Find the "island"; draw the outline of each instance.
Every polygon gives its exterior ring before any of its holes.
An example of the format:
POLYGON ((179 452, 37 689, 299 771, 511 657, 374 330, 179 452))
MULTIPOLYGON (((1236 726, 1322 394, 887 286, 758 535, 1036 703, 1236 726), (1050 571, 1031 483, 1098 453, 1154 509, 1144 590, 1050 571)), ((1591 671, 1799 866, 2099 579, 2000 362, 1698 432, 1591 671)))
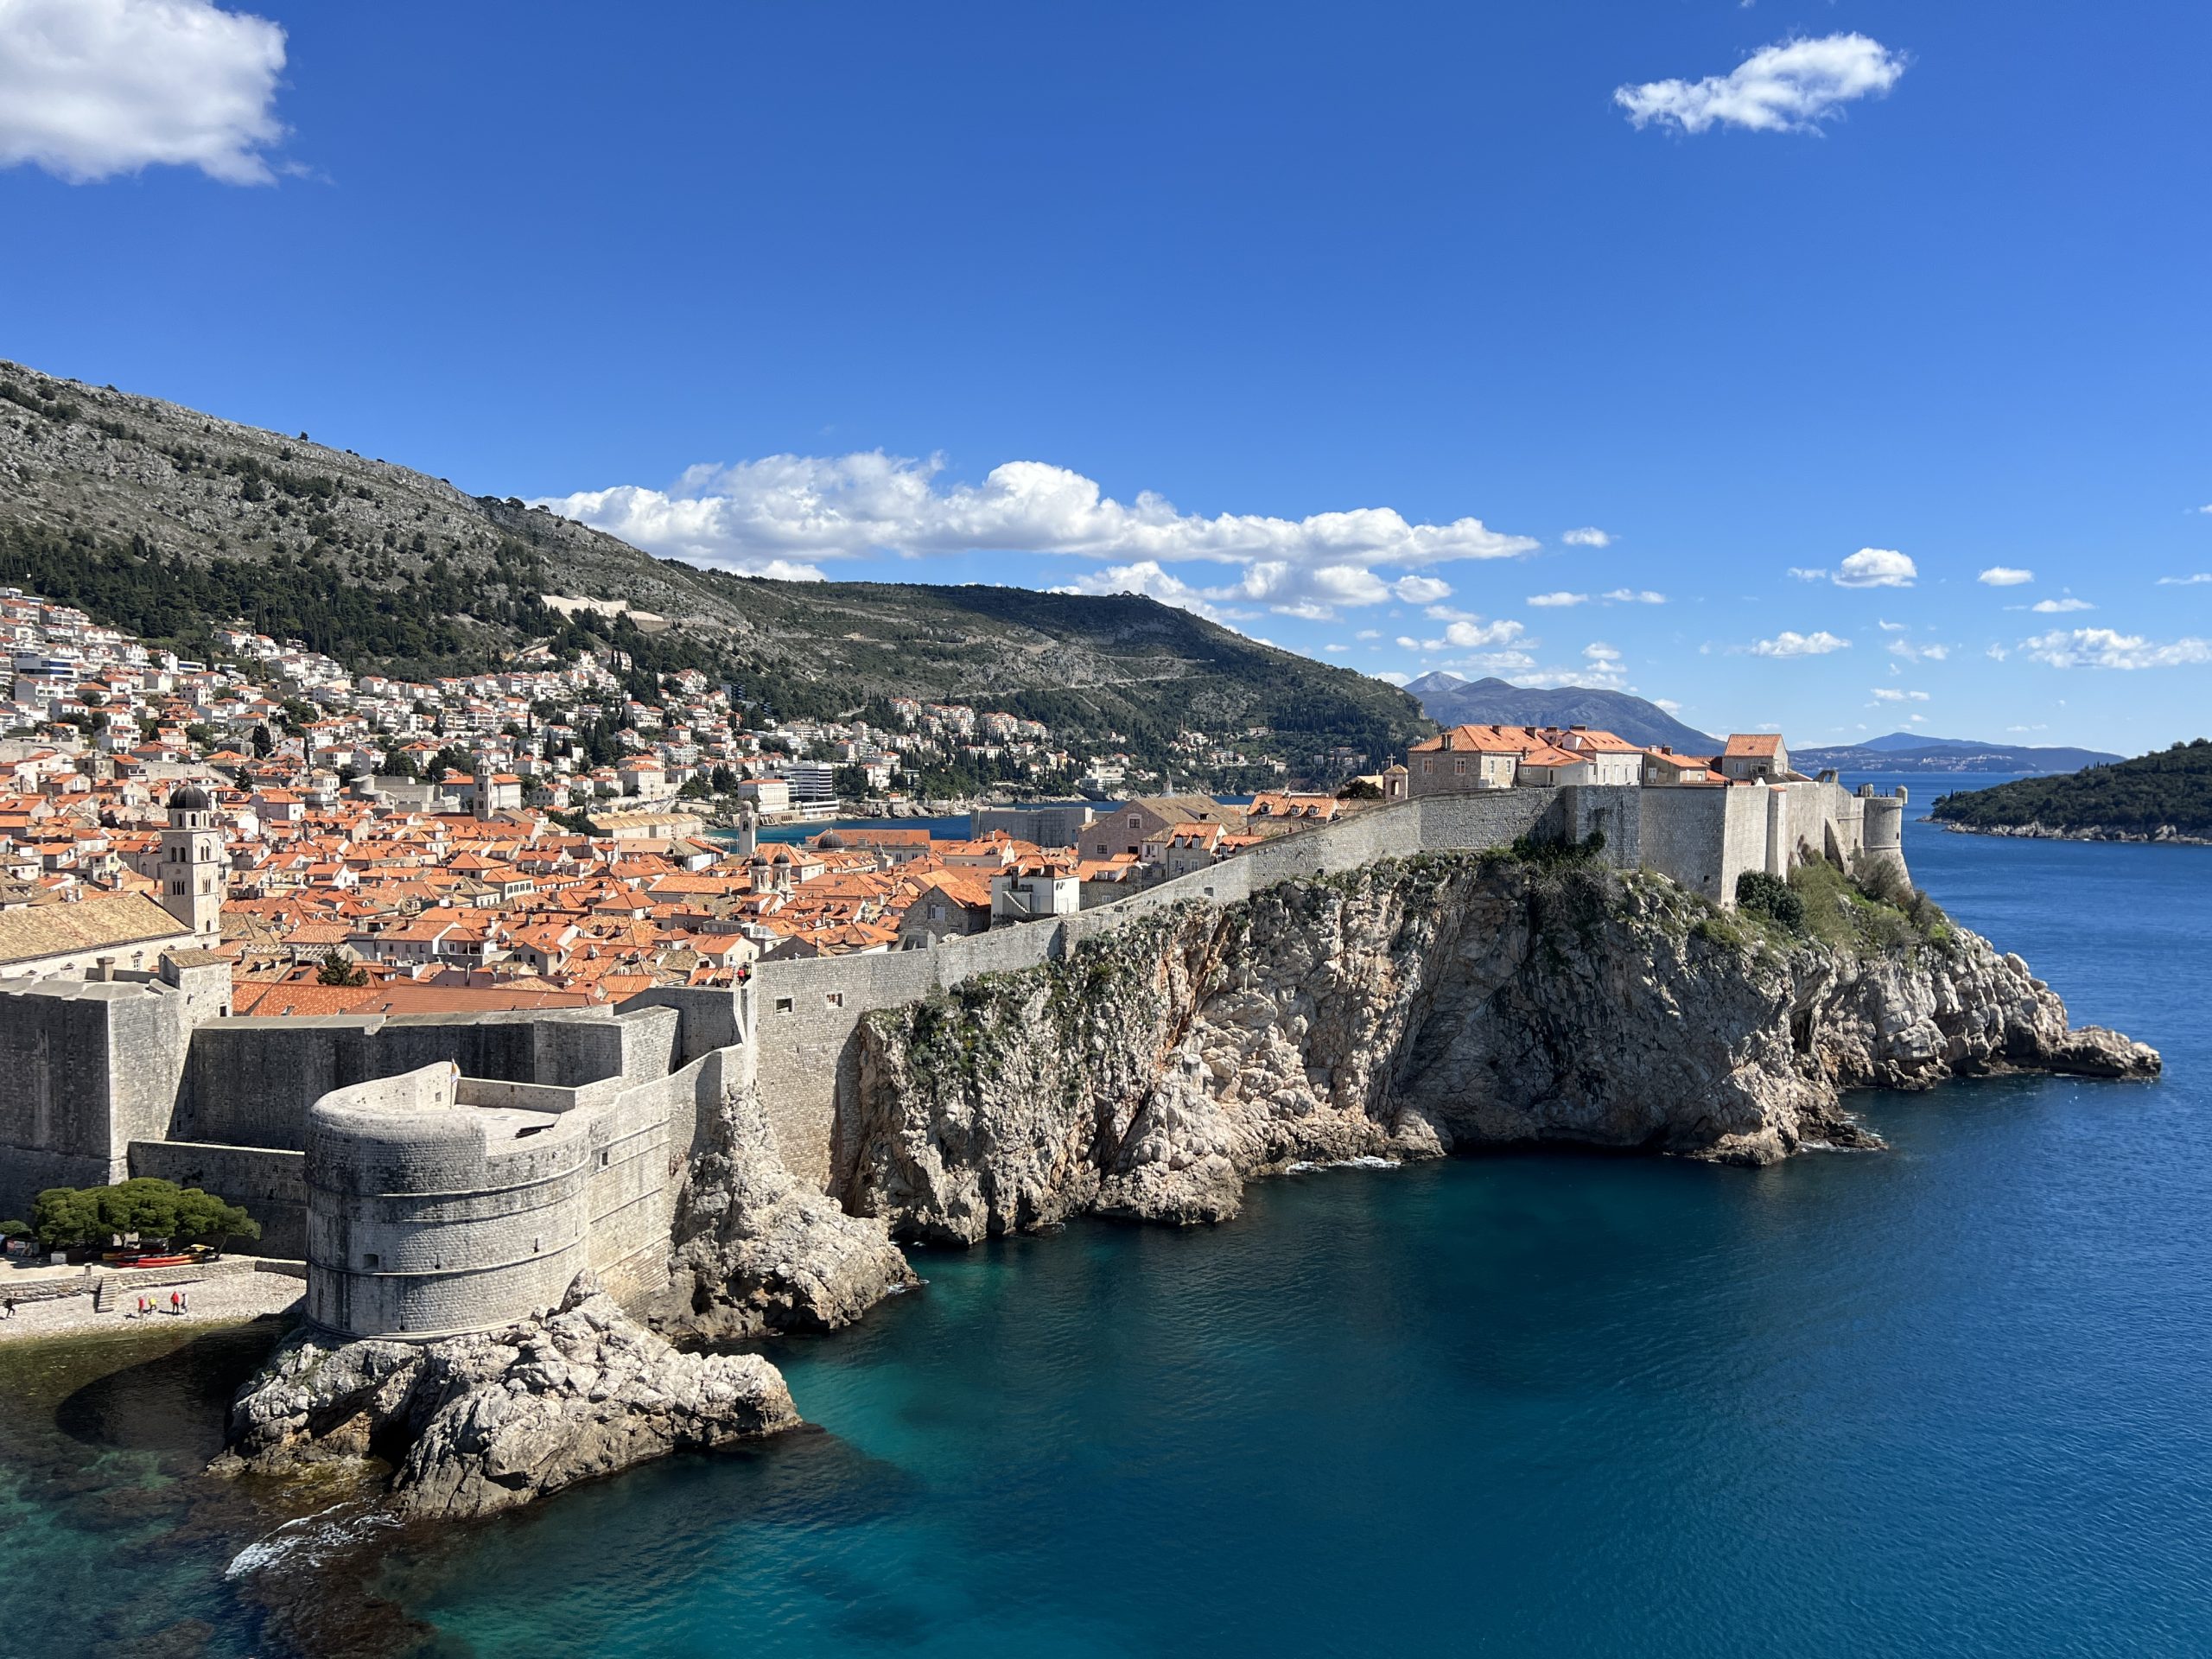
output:
POLYGON ((2069 775, 2026 779, 1985 790, 1952 792, 1936 800, 1930 816, 1950 830, 2035 838, 2212 844, 2212 741, 2201 738, 2111 765, 2092 766, 2069 775))

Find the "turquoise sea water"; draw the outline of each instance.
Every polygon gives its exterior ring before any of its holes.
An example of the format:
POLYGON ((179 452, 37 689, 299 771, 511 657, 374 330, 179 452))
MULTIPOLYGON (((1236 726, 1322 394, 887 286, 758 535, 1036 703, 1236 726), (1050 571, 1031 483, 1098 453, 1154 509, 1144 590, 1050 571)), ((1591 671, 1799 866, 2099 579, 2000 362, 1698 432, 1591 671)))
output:
MULTIPOLYGON (((2212 1653, 2212 1052, 2202 1026, 2212 954, 2212 850, 2002 842, 1906 825, 1916 874, 1959 918, 2029 957, 2083 1020, 2113 1023, 2164 1048, 2169 1073, 2154 1085, 2012 1078, 1856 1101, 1893 1151, 1808 1157, 1760 1173, 1630 1158, 1522 1155, 1262 1182, 1236 1224, 1191 1233, 1090 1224, 962 1253, 918 1253, 928 1284, 842 1335, 770 1346, 815 1431, 732 1456, 677 1459, 576 1491, 506 1521, 400 1542, 371 1581, 425 1626, 432 1651, 485 1655, 978 1655, 1460 1652, 1596 1655, 2190 1654, 2212 1653)), ((0 1493, 0 1628, 55 1630, 149 1530, 132 1516, 42 1511, 21 1479, 0 1493)), ((252 1650, 253 1613, 188 1536, 144 1567, 218 1653, 252 1650)), ((145 1455, 102 1442, 129 1414, 76 1402, 80 1465, 145 1473, 145 1455)), ((60 1467, 43 1422, 0 1432, 0 1456, 20 1445, 60 1467)))

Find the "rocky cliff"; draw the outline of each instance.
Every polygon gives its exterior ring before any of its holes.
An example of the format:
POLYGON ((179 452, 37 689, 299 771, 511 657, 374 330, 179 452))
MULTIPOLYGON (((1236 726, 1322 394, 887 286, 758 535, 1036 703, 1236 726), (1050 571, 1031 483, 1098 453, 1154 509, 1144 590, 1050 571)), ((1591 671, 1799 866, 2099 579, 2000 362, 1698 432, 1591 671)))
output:
POLYGON ((787 1171, 755 1090, 747 1087, 726 1097, 694 1159, 676 1213, 667 1291, 646 1309, 651 1325, 670 1335, 725 1339, 776 1331, 826 1331, 850 1323, 883 1297, 918 1282, 880 1218, 847 1216, 830 1197, 801 1185, 787 1171))
POLYGON ((1244 1180, 1296 1160, 1434 1155, 1453 1148, 1533 1141, 1648 1149, 1743 1163, 1769 1163, 1809 1146, 1880 1144, 1844 1107, 1844 1090, 1859 1085, 1922 1088, 1949 1077, 2021 1069, 2147 1076, 2158 1055, 2110 1032, 2069 1029, 2063 1003, 2019 961, 1924 910, 1917 919, 1828 879, 1809 893, 1811 925, 1794 928, 1713 910, 1662 878, 1485 855, 1450 855, 1375 865, 1341 877, 1288 883, 1228 908, 1182 905, 1082 945, 1065 961, 969 982, 940 998, 864 1020, 859 1095, 841 1129, 837 1187, 847 1208, 918 1239, 969 1242, 1091 1211, 1186 1223, 1233 1216, 1244 1180))
POLYGON ((287 1340, 232 1405, 228 1449, 212 1467, 216 1473, 287 1473, 312 1464, 381 1459, 394 1465, 390 1497, 403 1512, 437 1517, 484 1515, 676 1451, 759 1437, 798 1426, 799 1420, 779 1373, 760 1357, 683 1354, 633 1323, 583 1274, 556 1310, 499 1332, 422 1344, 383 1340, 341 1342, 304 1330, 287 1340))

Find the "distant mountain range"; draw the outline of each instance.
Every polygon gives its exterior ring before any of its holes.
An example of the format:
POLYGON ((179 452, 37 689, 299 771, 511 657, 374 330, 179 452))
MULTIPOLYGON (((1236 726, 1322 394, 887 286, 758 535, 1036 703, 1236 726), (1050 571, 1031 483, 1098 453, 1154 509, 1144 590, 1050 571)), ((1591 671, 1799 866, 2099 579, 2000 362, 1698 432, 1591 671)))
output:
POLYGON ((1581 724, 1610 731, 1630 741, 1646 747, 1669 747, 1679 752, 1704 756, 1719 753, 1722 742, 1680 721, 1653 702, 1624 692, 1580 686, 1553 689, 1522 688, 1494 677, 1470 682, 1446 671, 1434 671, 1411 681, 1404 689, 1419 700, 1426 715, 1440 725, 1489 724, 1563 727, 1581 724))
POLYGON ((1807 773, 1829 768, 1849 772, 2050 774, 2071 773, 2093 766, 2109 764, 2122 759, 2117 754, 2067 747, 2033 747, 1931 737, 1922 734, 1897 732, 1853 745, 1792 749, 1792 764, 1807 773))

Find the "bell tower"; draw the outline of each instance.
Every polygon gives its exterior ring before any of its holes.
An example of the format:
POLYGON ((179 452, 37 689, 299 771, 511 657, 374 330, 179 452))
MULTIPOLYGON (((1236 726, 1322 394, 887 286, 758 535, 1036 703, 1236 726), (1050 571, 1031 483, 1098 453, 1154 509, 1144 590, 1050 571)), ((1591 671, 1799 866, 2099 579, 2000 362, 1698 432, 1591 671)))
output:
POLYGON ((211 944, 220 937, 220 912, 226 893, 227 874, 222 832, 217 828, 213 801, 206 791, 188 783, 172 791, 167 803, 168 825, 161 834, 158 902, 182 925, 211 944))

